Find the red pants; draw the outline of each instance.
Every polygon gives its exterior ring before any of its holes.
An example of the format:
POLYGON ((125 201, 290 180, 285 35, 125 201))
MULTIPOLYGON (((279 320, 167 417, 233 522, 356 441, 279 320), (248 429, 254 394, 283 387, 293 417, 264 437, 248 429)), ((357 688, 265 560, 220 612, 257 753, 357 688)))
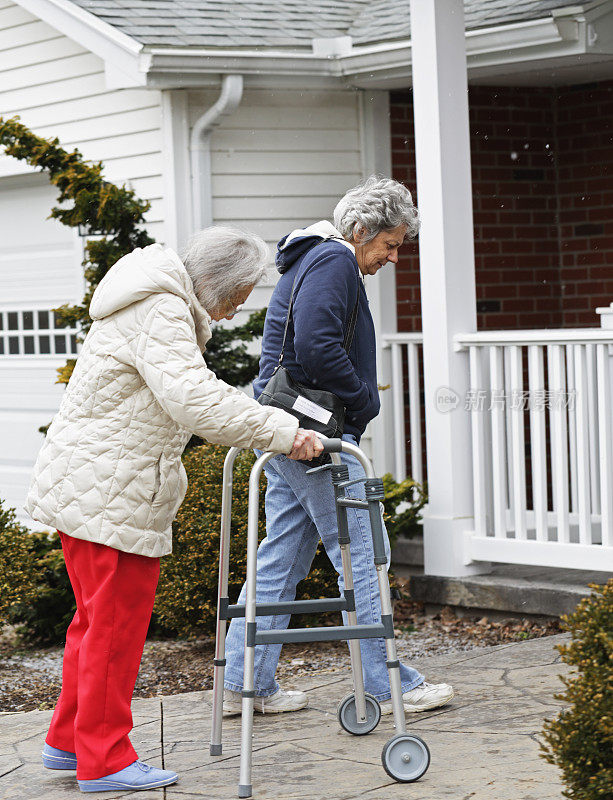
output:
POLYGON ((46 740, 50 746, 77 753, 77 778, 83 780, 96 779, 123 769, 138 758, 128 736, 132 728, 131 701, 152 611, 159 574, 159 559, 126 553, 110 547, 74 538, 60 532, 65 561, 77 604, 77 610, 67 632, 63 666, 62 688, 46 740))

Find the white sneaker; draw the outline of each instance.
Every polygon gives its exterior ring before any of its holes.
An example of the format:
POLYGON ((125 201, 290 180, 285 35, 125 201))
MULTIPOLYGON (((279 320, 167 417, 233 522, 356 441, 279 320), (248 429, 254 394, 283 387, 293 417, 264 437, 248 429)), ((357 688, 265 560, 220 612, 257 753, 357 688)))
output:
MULTIPOLYGON (((308 706, 309 701, 306 693, 299 691, 285 691, 280 687, 274 694, 266 697, 256 696, 254 700, 254 710, 263 714, 290 712, 299 710, 308 706)), ((223 716, 233 716, 241 713, 242 707, 242 693, 224 689, 223 716)))
MULTIPOLYGON (((412 690, 408 691, 403 694, 403 703, 405 711, 410 712, 417 712, 430 710, 444 705, 454 697, 454 692, 452 686, 447 684, 430 684, 425 681, 412 690)), ((382 715, 391 714, 393 710, 391 699, 380 704, 382 715)))

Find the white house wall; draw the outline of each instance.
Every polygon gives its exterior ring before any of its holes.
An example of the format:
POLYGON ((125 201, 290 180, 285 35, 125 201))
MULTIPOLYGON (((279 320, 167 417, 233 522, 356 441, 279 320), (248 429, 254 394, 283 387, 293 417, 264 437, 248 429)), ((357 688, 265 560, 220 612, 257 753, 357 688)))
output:
MULTIPOLYGON (((0 0, 0 116, 7 118, 18 114, 23 123, 44 137, 57 137, 66 149, 78 148, 88 160, 103 160, 105 177, 117 183, 127 182, 141 197, 153 205, 147 215, 147 228, 154 238, 163 240, 161 130, 160 93, 155 90, 133 89, 107 90, 102 60, 9 0, 0 0)), ((3 156, 0 160, 0 177, 27 171, 13 159, 3 156)))
MULTIPOLYGON (((211 146, 213 214, 215 223, 240 225, 257 233, 265 239, 274 253, 277 241, 291 230, 331 216, 338 199, 362 177, 358 92, 353 91, 267 90, 247 89, 237 110, 213 132, 211 146)), ((189 115, 191 124, 218 99, 215 92, 189 91, 189 115)), ((278 275, 273 267, 268 285, 256 288, 248 301, 246 313, 266 306, 278 275)))
MULTIPOLYGON (((217 224, 232 224, 249 229, 263 237, 272 252, 268 281, 254 290, 245 306, 245 311, 235 318, 235 325, 244 322, 249 313, 267 306, 279 275, 273 264, 277 241, 290 231, 322 219, 331 219, 334 207, 345 192, 363 178, 365 169, 362 113, 358 91, 246 89, 240 106, 212 133, 211 146, 212 195, 213 221, 217 224)), ((190 125, 217 99, 219 93, 191 90, 187 93, 190 125)), ((371 456, 371 436, 368 430, 361 443, 371 456)))
POLYGON ((80 245, 76 232, 47 217, 57 192, 41 174, 29 174, 0 180, 0 498, 10 507, 17 509, 19 518, 26 521, 22 507, 34 461, 43 439, 37 428, 50 422, 59 405, 64 387, 56 384, 57 372, 76 345, 64 329, 53 331, 51 309, 69 301, 79 300, 83 293, 80 245), (56 337, 62 346, 58 351, 56 337))
MULTIPOLYGON (((27 521, 22 508, 31 470, 42 440, 37 428, 51 420, 59 405, 64 387, 55 384, 57 367, 65 363, 67 355, 39 354, 42 337, 55 341, 55 332, 8 331, 9 313, 23 324, 23 310, 33 311, 38 327, 38 311, 83 298, 82 244, 75 231, 47 218, 58 192, 43 175, 9 156, 0 156, 0 310, 2 349, 0 359, 0 499, 16 509, 22 521, 27 521), (36 353, 8 354, 8 344, 18 338, 36 342, 36 353)), ((161 112, 159 92, 141 89, 107 90, 103 61, 12 2, 0 0, 0 117, 8 118, 18 114, 22 122, 43 137, 57 137, 66 149, 78 148, 88 160, 103 160, 105 177, 119 184, 127 182, 140 196, 153 204, 147 215, 147 229, 155 239, 164 240, 162 201, 161 112)))

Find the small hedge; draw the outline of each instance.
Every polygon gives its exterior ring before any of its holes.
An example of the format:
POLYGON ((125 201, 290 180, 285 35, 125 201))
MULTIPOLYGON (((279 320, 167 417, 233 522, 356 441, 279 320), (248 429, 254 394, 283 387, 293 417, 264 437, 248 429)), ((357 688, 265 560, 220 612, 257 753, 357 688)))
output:
POLYGON ((27 530, 17 522, 14 511, 10 509, 5 509, 0 499, 0 627, 8 622, 17 607, 29 604, 34 599, 36 578, 34 560, 28 547, 27 530))
POLYGON ((604 800, 613 797, 613 578, 604 586, 592 585, 592 594, 580 603, 574 613, 563 619, 565 628, 571 632, 571 642, 558 647, 563 661, 575 668, 570 675, 561 679, 567 690, 555 697, 570 706, 544 725, 544 741, 541 746, 543 758, 560 768, 566 788, 563 796, 577 800, 604 800))
POLYGON ((13 511, 2 512, 0 505, 0 628, 7 623, 15 625, 21 640, 27 643, 48 645, 64 641, 66 630, 74 614, 76 606, 64 562, 60 539, 57 533, 33 532, 15 522, 13 511))
POLYGON ((389 472, 382 477, 385 492, 384 507, 384 517, 390 541, 393 546, 399 534, 405 537, 412 537, 422 532, 421 513, 427 501, 426 487, 409 478, 397 484, 389 472))

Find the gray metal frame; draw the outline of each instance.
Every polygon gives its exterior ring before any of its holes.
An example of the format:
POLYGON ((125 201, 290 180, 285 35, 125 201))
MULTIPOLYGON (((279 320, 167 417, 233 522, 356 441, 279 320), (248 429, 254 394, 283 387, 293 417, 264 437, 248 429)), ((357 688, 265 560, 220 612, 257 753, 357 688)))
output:
POLYGON ((245 617, 245 650, 242 701, 241 752, 238 797, 251 797, 252 744, 254 701, 255 694, 254 673, 255 645, 266 642, 317 641, 347 640, 349 645, 357 720, 364 723, 367 718, 361 656, 359 639, 385 637, 388 670, 396 735, 406 731, 399 665, 394 637, 391 600, 379 502, 383 495, 381 481, 375 478, 373 467, 359 447, 340 440, 322 439, 325 451, 331 454, 333 468, 342 465, 339 452, 352 455, 359 461, 365 471, 366 501, 353 500, 345 496, 345 487, 355 482, 333 478, 344 584, 344 597, 314 601, 299 601, 256 605, 256 589, 260 476, 264 466, 275 455, 267 452, 257 459, 251 471, 249 483, 247 551, 246 597, 244 606, 229 605, 228 585, 233 469, 239 448, 231 448, 226 457, 223 470, 218 605, 214 667, 213 710, 210 755, 221 755, 222 749, 223 690, 225 663, 225 640, 227 620, 232 617, 245 617), (382 623, 358 626, 354 600, 354 588, 346 514, 349 507, 368 508, 373 540, 374 558, 381 601, 382 623), (346 612, 346 624, 340 627, 302 628, 257 633, 256 617, 266 614, 307 613, 327 610, 341 610, 346 612))

